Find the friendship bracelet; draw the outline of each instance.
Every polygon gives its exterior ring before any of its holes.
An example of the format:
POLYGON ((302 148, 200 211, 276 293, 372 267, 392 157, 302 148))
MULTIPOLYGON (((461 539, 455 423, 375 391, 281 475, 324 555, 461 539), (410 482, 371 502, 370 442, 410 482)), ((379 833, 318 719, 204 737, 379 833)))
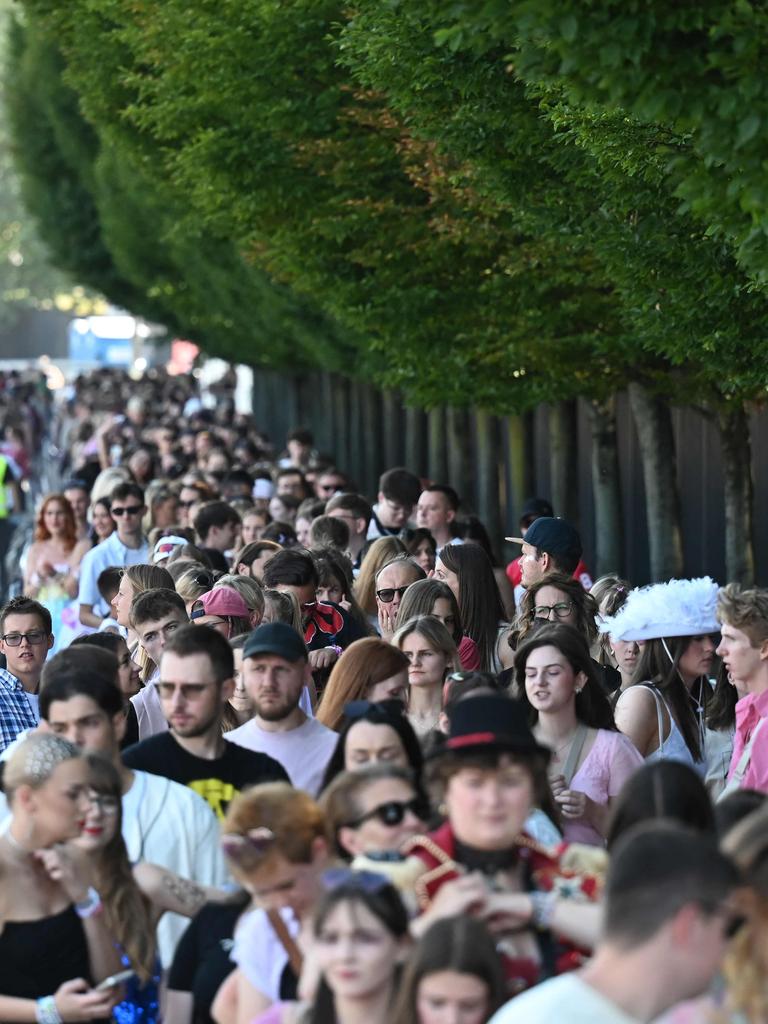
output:
POLYGON ((531 922, 540 930, 545 930, 549 928, 553 917, 557 900, 557 894, 553 892, 547 892, 533 891, 528 894, 532 904, 532 908, 531 922))
POLYGON ((93 887, 89 887, 86 899, 73 905, 78 916, 82 919, 86 919, 101 912, 102 908, 102 903, 100 895, 93 887))
POLYGON ((63 1024, 62 1018, 58 1009, 53 995, 41 997, 36 1000, 36 1018, 37 1024, 63 1024))

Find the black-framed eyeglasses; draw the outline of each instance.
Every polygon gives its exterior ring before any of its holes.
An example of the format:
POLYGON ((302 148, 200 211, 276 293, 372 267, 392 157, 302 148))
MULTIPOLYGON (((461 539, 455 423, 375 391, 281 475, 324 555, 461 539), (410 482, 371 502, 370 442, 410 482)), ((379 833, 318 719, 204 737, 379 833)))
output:
POLYGON ((2 640, 10 647, 17 647, 21 645, 23 640, 26 639, 30 645, 36 646, 42 644, 48 635, 44 630, 37 629, 29 631, 25 633, 13 632, 2 636, 2 640))
POLYGON ((549 619, 552 613, 559 619, 563 619, 567 617, 573 608, 573 601, 559 602, 551 606, 535 606, 534 613, 536 618, 549 619))
POLYGON ((399 801, 395 800, 384 802, 360 817, 346 823, 347 827, 356 828, 376 817, 384 826, 393 827, 401 825, 406 815, 409 811, 422 821, 427 817, 427 809, 423 800, 419 797, 415 797, 408 801, 399 801))
POLYGON ((386 604, 391 603, 394 599, 395 595, 402 597, 411 584, 395 588, 386 588, 376 591, 376 596, 382 603, 386 604))
POLYGON ((111 507, 110 512, 111 516, 121 517, 124 515, 135 516, 140 515, 144 510, 145 506, 141 505, 134 506, 115 506, 111 507))

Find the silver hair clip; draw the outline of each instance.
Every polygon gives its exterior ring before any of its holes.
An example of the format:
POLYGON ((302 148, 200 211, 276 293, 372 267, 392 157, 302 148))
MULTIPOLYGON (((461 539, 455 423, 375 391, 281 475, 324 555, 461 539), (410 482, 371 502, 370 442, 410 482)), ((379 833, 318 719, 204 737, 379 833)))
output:
POLYGON ((79 749, 73 744, 59 736, 41 734, 30 744, 32 749, 28 753, 24 762, 23 776, 31 782, 43 782, 49 778, 58 764, 79 756, 79 749))

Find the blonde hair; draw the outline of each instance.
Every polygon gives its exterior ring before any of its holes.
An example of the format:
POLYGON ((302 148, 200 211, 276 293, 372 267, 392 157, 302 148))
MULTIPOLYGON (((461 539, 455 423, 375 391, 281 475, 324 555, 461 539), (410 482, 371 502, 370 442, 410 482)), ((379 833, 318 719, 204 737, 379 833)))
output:
POLYGON ((304 633, 300 605, 294 593, 290 591, 279 591, 267 588, 264 592, 265 606, 263 620, 271 622, 277 621, 282 622, 290 626, 303 637, 304 633))
POLYGON ((29 734, 16 748, 5 763, 2 775, 2 787, 9 803, 20 786, 27 785, 34 789, 40 788, 50 779, 58 765, 68 760, 80 758, 81 753, 78 747, 61 737, 51 733, 34 732, 29 734))
POLYGON ((387 536, 379 538, 372 543, 361 563, 360 572, 353 585, 353 592, 361 608, 369 615, 377 615, 377 609, 375 597, 376 577, 380 569, 398 555, 408 553, 404 543, 396 537, 387 536))
POLYGON ((402 644, 407 637, 413 634, 417 634, 423 637, 434 650, 445 655, 449 662, 449 668, 453 671, 458 671, 460 667, 457 648, 453 638, 443 623, 436 617, 429 615, 421 615, 410 619, 395 632, 392 642, 395 647, 402 651, 402 644))
POLYGON ((224 587, 234 590, 242 597, 248 608, 252 617, 257 619, 256 625, 264 616, 265 605, 264 590, 255 579, 249 576, 231 574, 227 574, 220 577, 213 585, 214 590, 224 587))
POLYGON ((313 857, 315 840, 325 836, 323 814, 319 806, 306 792, 293 788, 287 781, 256 785, 239 794, 230 805, 222 825, 224 844, 233 872, 241 877, 272 866, 280 856, 294 864, 309 864, 313 857), (249 839, 257 830, 263 839, 258 846, 249 844, 249 839), (231 840, 241 836, 243 844, 233 852, 231 840))
MULTIPOLYGON (((127 579, 133 589, 132 602, 141 594, 147 591, 161 588, 175 590, 175 584, 167 569, 158 565, 147 563, 138 563, 122 569, 121 575, 127 579)), ((156 669, 155 663, 140 644, 136 652, 136 661, 139 667, 141 681, 146 683, 156 669)))
POLYGON ((113 490, 120 484, 132 482, 132 476, 129 469, 124 466, 110 466, 101 471, 96 478, 90 492, 90 499, 91 505, 103 498, 109 499, 113 490))
POLYGON ((742 589, 738 583, 730 583, 719 591, 717 606, 717 616, 719 621, 742 631, 747 635, 753 647, 760 647, 768 638, 768 589, 760 588, 742 589))
POLYGON ((761 955, 765 948, 768 923, 768 808, 762 807, 748 816, 727 833, 721 845, 722 851, 734 862, 751 891, 750 910, 748 921, 731 941, 723 965, 728 991, 728 1008, 742 1013, 751 1024, 759 1024, 768 1019, 768 995, 766 991, 764 964, 761 955))
POLYGON ((210 571, 200 564, 186 570, 176 580, 175 589, 187 605, 196 600, 211 589, 210 581, 212 577, 210 571), (206 581, 200 582, 201 574, 206 576, 206 581))

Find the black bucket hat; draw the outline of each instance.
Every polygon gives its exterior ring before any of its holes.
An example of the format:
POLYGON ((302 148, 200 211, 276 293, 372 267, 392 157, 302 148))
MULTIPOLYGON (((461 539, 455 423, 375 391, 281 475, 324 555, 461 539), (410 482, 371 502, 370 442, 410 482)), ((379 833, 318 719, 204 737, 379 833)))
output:
POLYGON ((450 733, 429 754, 430 759, 445 755, 475 755, 479 753, 509 753, 521 755, 535 755, 549 759, 551 751, 536 740, 528 723, 528 708, 520 701, 499 695, 470 696, 456 704, 450 714, 450 733))

